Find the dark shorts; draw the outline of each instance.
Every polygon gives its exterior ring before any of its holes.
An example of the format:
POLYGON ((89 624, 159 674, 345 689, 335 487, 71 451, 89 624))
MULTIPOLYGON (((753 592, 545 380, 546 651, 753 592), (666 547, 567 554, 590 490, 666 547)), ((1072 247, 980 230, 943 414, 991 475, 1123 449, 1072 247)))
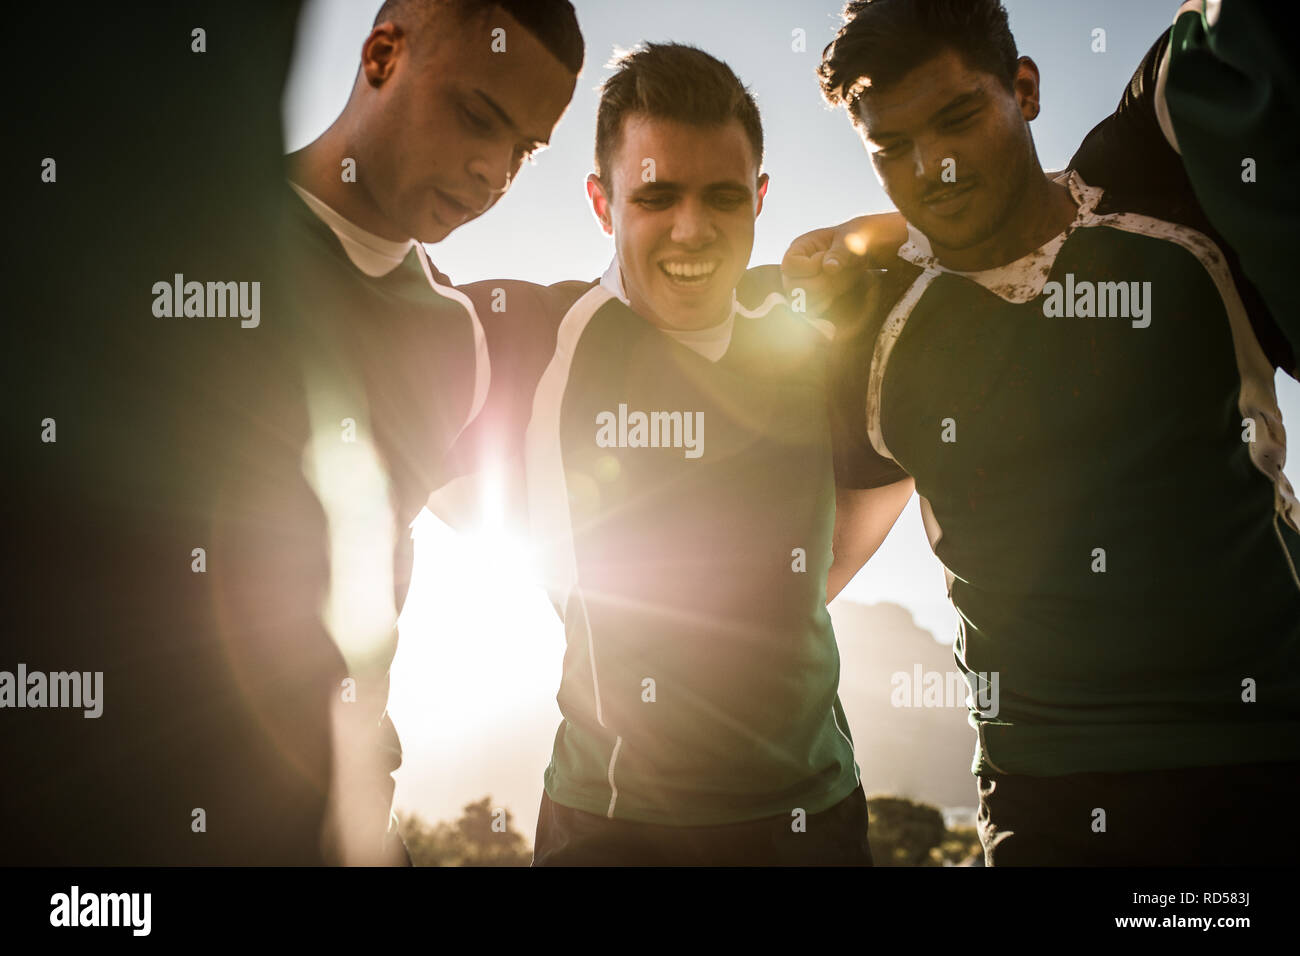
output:
POLYGON ((872 866, 868 837, 868 814, 864 791, 860 785, 852 794, 828 810, 808 815, 803 833, 792 830, 793 818, 787 815, 719 826, 679 827, 631 822, 603 817, 556 804, 543 792, 536 835, 533 866, 872 866))
POLYGON ((977 777, 979 793, 978 829, 988 865, 1081 866, 1293 865, 1294 849, 1279 834, 1279 822, 1300 800, 1300 761, 1126 773, 1087 773, 1048 777, 997 775, 977 777))

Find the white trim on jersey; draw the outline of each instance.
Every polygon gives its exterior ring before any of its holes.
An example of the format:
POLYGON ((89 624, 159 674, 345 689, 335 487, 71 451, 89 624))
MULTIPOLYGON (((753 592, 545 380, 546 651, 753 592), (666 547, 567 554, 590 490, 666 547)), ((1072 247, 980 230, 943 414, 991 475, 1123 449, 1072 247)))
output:
POLYGON ((748 309, 741 305, 733 289, 733 312, 749 318, 760 318, 765 316, 777 305, 785 304, 787 299, 780 293, 773 291, 753 310, 748 309))
POLYGON ((617 787, 615 782, 614 773, 615 764, 622 745, 622 737, 617 735, 614 748, 612 752, 607 775, 611 793, 610 802, 606 814, 607 818, 613 818, 618 794, 617 787))
POLYGON ((852 740, 840 727, 835 712, 834 701, 832 701, 831 710, 831 715, 836 729, 849 745, 855 773, 855 782, 859 784, 861 779, 860 768, 856 759, 856 754, 854 744, 852 740))
MULTIPOLYGON (((752 310, 746 308, 740 303, 733 289, 733 314, 738 314, 750 318, 763 318, 774 308, 781 305, 789 305, 789 299, 780 292, 772 292, 752 310)), ((805 314, 792 312, 801 318, 828 341, 833 341, 835 333, 835 326, 829 320, 813 317, 805 314)))
POLYGON ((531 416, 527 427, 525 443, 526 478, 530 527, 543 556, 541 564, 546 570, 546 590, 563 616, 577 582, 577 565, 560 431, 560 414, 576 345, 590 320, 603 305, 616 297, 608 289, 598 285, 581 296, 564 316, 557 331, 556 349, 535 390, 531 416))
POLYGON ((913 226, 908 225, 909 239, 897 252, 899 257, 925 270, 948 273, 971 280, 1008 302, 1023 303, 1032 301, 1041 295, 1052 267, 1067 238, 1076 228, 1092 224, 1093 213, 1103 194, 1103 189, 1088 186, 1075 171, 1067 171, 1053 179, 1055 183, 1066 186, 1077 206, 1074 219, 1066 228, 1037 249, 1009 263, 983 271, 967 272, 950 269, 938 261, 926 236, 913 226))
MULTIPOLYGON (((1055 181, 1064 181, 1078 203, 1075 217, 1066 230, 1030 254, 1002 267, 968 274, 943 267, 933 255, 925 237, 909 226, 911 238, 897 254, 925 269, 890 312, 875 343, 869 375, 865 414, 869 440, 878 454, 893 460, 884 440, 881 413, 883 382, 889 357, 908 319, 931 281, 943 271, 972 280, 1006 301, 1022 304, 1040 295, 1066 237, 1079 228, 1107 227, 1173 243, 1193 254, 1214 282, 1229 322, 1240 381, 1238 405, 1241 415, 1256 422, 1256 438, 1248 450, 1253 465, 1275 485, 1274 513, 1300 532, 1300 504, 1283 470, 1285 459, 1285 433, 1276 396, 1273 369, 1257 339, 1226 262, 1217 245, 1205 235, 1186 226, 1134 213, 1097 214, 1095 210, 1104 190, 1089 186, 1073 169, 1055 181)), ((1278 536, 1294 575, 1294 567, 1279 528, 1278 536)))
MULTIPOLYGON (((577 562, 560 430, 561 412, 576 345, 596 311, 618 296, 608 288, 599 284, 581 296, 567 312, 558 327, 556 349, 537 386, 525 441, 526 482, 531 530, 541 553, 541 565, 545 570, 545 587, 566 622, 571 598, 576 597, 582 613, 592 677, 596 719, 605 728, 591 621, 577 573, 577 562)), ((607 773, 611 794, 607 817, 613 817, 617 796, 614 768, 623 740, 617 735, 607 773)))
POLYGON ((484 330, 472 300, 458 289, 440 284, 434 277, 432 264, 423 245, 417 242, 416 247, 418 256, 425 274, 433 288, 441 295, 462 305, 466 311, 470 320, 475 344, 475 383, 470 408, 466 419, 457 433, 457 437, 473 422, 484 406, 489 390, 491 378, 490 360, 484 330))
POLYGON ((1294 529, 1300 532, 1300 504, 1283 470, 1286 454, 1285 432, 1276 393, 1273 368, 1260 345, 1231 275, 1227 262, 1216 244, 1202 233, 1181 225, 1132 213, 1118 213, 1101 216, 1091 215, 1083 226, 1104 226, 1175 243, 1194 255, 1214 282, 1228 317, 1240 380, 1238 407, 1243 419, 1253 419, 1256 424, 1256 440, 1249 443, 1248 451, 1252 464, 1275 485, 1275 512, 1294 529))
MULTIPOLYGON (((715 363, 721 360, 729 349, 734 331, 734 322, 737 314, 748 318, 763 318, 776 306, 789 304, 787 298, 779 292, 772 292, 752 310, 743 306, 733 288, 731 312, 725 321, 710 329, 692 330, 661 328, 664 333, 708 360, 715 363)), ((600 284, 626 305, 631 307, 622 279, 621 270, 615 257, 600 279, 600 284)), ((834 339, 834 325, 826 320, 804 316, 804 320, 828 340, 834 339)))
POLYGON ((1029 302, 1041 295, 1054 262, 1070 233, 1091 216, 1103 193, 1102 189, 1090 187, 1074 171, 1067 171, 1053 179, 1069 189, 1077 205, 1075 218, 1067 228, 1030 253, 1009 263, 988 270, 965 272, 947 268, 938 261, 926 236, 908 223, 909 240, 897 251, 899 257, 921 268, 922 272, 891 310, 884 323, 874 345, 868 381, 865 415, 869 441, 876 452, 887 459, 894 460, 885 443, 881 418, 881 404, 885 371, 893 349, 914 309, 931 282, 941 273, 949 273, 972 281, 1006 301, 1021 304, 1029 302))
POLYGON ((889 357, 913 309, 931 283, 940 272, 928 268, 913 283, 904 295, 895 305, 887 317, 875 342, 869 374, 866 403, 866 422, 869 441, 878 454, 890 460, 895 460, 884 443, 880 408, 884 374, 889 357))
POLYGON ((602 275, 599 284, 608 290, 625 305, 631 306, 622 280, 621 269, 618 263, 617 257, 615 257, 602 275))

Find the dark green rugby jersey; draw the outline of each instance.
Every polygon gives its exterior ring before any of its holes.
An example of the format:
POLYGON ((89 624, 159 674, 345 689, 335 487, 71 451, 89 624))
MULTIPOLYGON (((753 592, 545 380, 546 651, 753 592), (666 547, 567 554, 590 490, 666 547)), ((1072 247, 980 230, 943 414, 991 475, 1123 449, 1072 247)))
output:
MULTIPOLYGON (((301 372, 305 420, 287 423, 285 441, 301 456, 331 533, 345 533, 343 547, 333 554, 330 596, 338 600, 339 619, 332 621, 331 680, 324 702, 334 696, 344 675, 356 680, 357 701, 346 710, 386 772, 400 766, 401 744, 386 712, 389 668, 397 647, 396 617, 408 590, 414 555, 410 527, 429 497, 454 471, 446 453, 483 406, 488 392, 489 368, 485 337, 472 302, 437 273, 420 243, 414 243, 401 263, 381 275, 370 275, 356 265, 332 228, 298 196, 286 189, 287 215, 285 245, 289 269, 284 289, 297 325, 275 331, 292 369, 301 372)), ((374 811, 388 817, 393 781, 381 779, 374 811)))
POLYGON ((1192 229, 1137 214, 1098 211, 1102 194, 1073 173, 1068 181, 1079 209, 1071 227, 1036 252, 1007 266, 977 274, 956 274, 939 265, 918 232, 900 252, 920 273, 874 330, 841 356, 844 374, 864 383, 866 396, 846 460, 894 459, 914 477, 933 548, 947 570, 950 595, 960 617, 956 656, 975 691, 970 721, 979 733, 973 771, 1042 775, 1152 769, 1300 758, 1300 547, 1294 494, 1282 472, 1284 438, 1272 374, 1217 246, 1192 229))
MULTIPOLYGON (((333 231, 295 194, 285 198, 290 213, 288 234, 294 306, 304 325, 292 331, 292 347, 303 356, 309 399, 338 416, 323 423, 332 438, 340 434, 343 416, 356 423, 356 443, 371 446, 386 480, 394 541, 393 583, 395 604, 400 607, 408 588, 413 553, 409 528, 431 491, 443 484, 453 472, 447 451, 485 404, 490 377, 486 340, 473 303, 434 268, 421 244, 415 243, 401 263, 381 276, 369 275, 356 266, 333 231)), ((346 466, 352 471, 365 464, 357 459, 346 466)))
MULTIPOLYGON (((840 661, 824 599, 834 515, 834 487, 826 400, 825 335, 786 305, 775 266, 750 270, 737 292, 730 343, 715 362, 641 318, 619 299, 617 279, 601 284, 568 283, 544 289, 524 283, 485 282, 466 287, 484 319, 498 389, 527 393, 526 409, 511 415, 490 401, 474 430, 508 434, 523 459, 531 530, 542 554, 548 592, 565 623, 567 646, 558 701, 563 717, 545 779, 546 792, 558 804, 616 819, 668 825, 713 825, 829 808, 852 792, 859 780, 849 729, 837 693, 840 661), (493 291, 505 290, 506 313, 491 312, 493 291)), ((874 477, 881 484, 903 477, 888 463, 874 477)))

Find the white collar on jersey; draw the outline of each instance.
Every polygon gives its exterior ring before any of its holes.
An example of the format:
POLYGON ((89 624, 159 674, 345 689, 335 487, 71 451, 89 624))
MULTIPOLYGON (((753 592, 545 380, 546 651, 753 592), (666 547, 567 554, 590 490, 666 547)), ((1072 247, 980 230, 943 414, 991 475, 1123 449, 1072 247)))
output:
POLYGON ((318 198, 291 180, 290 185, 309 207, 338 237, 348 257, 359 270, 371 277, 379 277, 396 269, 405 259, 416 240, 412 238, 403 242, 384 239, 356 225, 318 198))
POLYGON ((1067 185, 1077 205, 1075 217, 1066 229, 1026 256, 996 268, 974 272, 963 272, 946 268, 935 257, 928 239, 912 225, 908 224, 909 240, 897 251, 899 257, 928 271, 949 273, 970 279, 1007 301, 1015 303, 1029 302, 1040 295, 1066 238, 1078 227, 1096 220, 1095 208, 1103 193, 1101 188, 1088 186, 1076 171, 1069 170, 1053 181, 1067 185))
MULTIPOLYGON (((683 345, 712 362, 720 360, 729 347, 739 304, 733 288, 731 311, 726 320, 716 325, 700 330, 659 329, 683 345)), ((599 285, 611 293, 630 308, 616 256, 601 278, 599 285)))

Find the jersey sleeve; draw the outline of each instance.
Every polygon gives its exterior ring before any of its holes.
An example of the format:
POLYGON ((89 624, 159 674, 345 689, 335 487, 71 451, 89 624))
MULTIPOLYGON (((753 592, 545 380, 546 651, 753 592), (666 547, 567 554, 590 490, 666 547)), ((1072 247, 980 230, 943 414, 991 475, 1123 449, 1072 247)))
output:
POLYGON ((1134 211, 1183 221, 1195 212, 1195 197, 1179 154, 1170 144, 1160 123, 1156 95, 1161 62, 1168 52, 1170 33, 1167 29, 1148 50, 1128 83, 1114 112, 1099 123, 1089 132, 1070 161, 1070 167, 1076 170, 1089 185, 1103 187, 1110 195, 1122 198, 1126 206, 1134 211))
POLYGON ((472 301, 483 327, 492 371, 491 382, 482 410, 466 427, 448 453, 445 471, 449 484, 430 498, 430 508, 452 524, 472 523, 490 514, 503 515, 508 524, 521 528, 526 524, 526 491, 524 467, 525 439, 536 389, 554 354, 559 325, 569 308, 593 283, 576 281, 547 286, 516 280, 486 280, 455 287, 472 301))
MULTIPOLYGON (((1253 228, 1243 228, 1238 207, 1226 203, 1221 212, 1212 199, 1204 206, 1205 190, 1194 183, 1198 165, 1196 144, 1186 136, 1187 124, 1178 120, 1177 95, 1169 105, 1169 115, 1182 155, 1172 145, 1160 118, 1164 108, 1160 75, 1166 69, 1171 90, 1176 87, 1180 74, 1175 66, 1185 42, 1180 37, 1191 14, 1184 14, 1174 28, 1165 31, 1148 51, 1131 78, 1114 112, 1090 131, 1069 163, 1088 184, 1107 191, 1098 212, 1131 211, 1187 226, 1207 235, 1223 252, 1260 345, 1274 368, 1295 369, 1295 334, 1288 338, 1277 320, 1277 301, 1286 305, 1288 292, 1266 301, 1267 280, 1272 273, 1266 268, 1250 268, 1249 259, 1260 244, 1253 228)), ((1245 149, 1225 132, 1216 142, 1235 157, 1245 149)), ((1293 232, 1297 218, 1292 201, 1289 222, 1293 232)), ((1266 244, 1274 255, 1287 244, 1266 244)), ((1239 171, 1236 158, 1232 160, 1234 179, 1239 171)), ((1275 205, 1273 210, 1289 208, 1275 205)))
POLYGON ((882 275, 867 274, 823 311, 823 317, 835 328, 828 361, 827 398, 836 483, 840 488, 867 489, 884 486, 908 478, 907 473, 897 462, 878 453, 870 442, 866 422, 866 397, 869 374, 876 336, 890 309, 914 279, 918 271, 909 263, 895 257, 888 262, 888 271, 882 275))
POLYGON ((1294 6, 1269 0, 1224 0, 1215 4, 1185 3, 1172 29, 1166 96, 1167 106, 1186 169, 1199 202, 1240 261, 1242 269, 1262 295, 1284 339, 1289 353, 1274 361, 1296 377, 1295 355, 1300 348, 1300 294, 1293 279, 1294 239, 1300 220, 1300 191, 1295 186, 1300 167, 1300 74, 1295 57, 1294 6))
POLYGON ((835 326, 835 336, 831 346, 827 378, 828 410, 832 442, 836 485, 842 488, 867 489, 888 485, 909 477, 898 463, 879 454, 871 444, 866 426, 866 393, 875 338, 886 303, 895 300, 893 282, 869 295, 865 281, 826 310, 826 317, 835 326))

